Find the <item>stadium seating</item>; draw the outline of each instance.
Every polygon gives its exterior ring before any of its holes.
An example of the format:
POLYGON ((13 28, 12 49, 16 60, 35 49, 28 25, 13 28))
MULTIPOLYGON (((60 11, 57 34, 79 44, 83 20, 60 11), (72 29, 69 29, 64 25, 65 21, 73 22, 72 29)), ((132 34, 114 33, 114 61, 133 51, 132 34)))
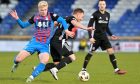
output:
MULTIPOLYGON (((122 36, 140 36, 140 1, 138 0, 133 0, 133 2, 130 0, 106 0, 107 6, 107 11, 109 11, 111 15, 110 27, 112 32, 117 35, 122 36)), ((97 5, 98 0, 89 0, 85 2, 85 0, 50 0, 46 0, 52 5, 49 5, 49 11, 55 12, 62 16, 70 15, 71 14, 73 9, 79 7, 84 9, 85 13, 85 18, 83 22, 82 23, 86 25, 87 25, 89 19, 91 14, 98 8, 98 3, 97 5), (89 12, 90 11, 92 12, 89 12)), ((15 9, 19 12, 19 16, 22 17, 26 15, 25 13, 29 11, 31 10, 29 9, 33 9, 32 5, 37 5, 37 1, 39 0, 20 0, 20 2, 15 2, 17 0, 10 0, 14 2, 11 2, 13 4, 9 4, 9 6, 12 10, 13 8, 15 9)), ((0 13, 3 12, 3 17, 2 15, 3 20, 1 24, 0 25, 0 34, 2 34, 2 35, 11 33, 12 28, 13 29, 14 25, 16 25, 16 21, 8 15, 9 10, 5 8, 1 8, 5 10, 1 10, 0 9, 0 13), (2 11, 6 11, 4 12, 2 11)), ((22 32, 29 32, 27 33, 22 33, 24 34, 28 34, 30 35, 33 30, 26 30, 22 32)), ((87 32, 84 31, 84 33, 87 33, 87 32)), ((4 7, 3 5, 0 7, 4 7)), ((82 34, 84 35, 86 34, 82 34)), ((18 35, 18 32, 17 33, 18 35)))
POLYGON ((18 3, 17 0, 11 0, 11 4, 8 5, 9 8, 8 9, 6 5, 1 6, 6 8, 2 8, 2 10, 1 11, 3 16, 2 16, 4 20, 2 22, 0 25, 0 34, 5 35, 3 34, 8 34, 12 31, 13 27, 16 23, 16 22, 8 13, 11 11, 9 10, 16 9, 17 10, 19 17, 23 17, 26 12, 33 6, 31 5, 33 5, 37 2, 34 0, 20 0, 18 3), (5 16, 6 15, 8 16, 5 16))
POLYGON ((117 23, 113 23, 113 21, 110 25, 112 29, 113 27, 113 30, 112 31, 116 34, 120 36, 139 36, 140 34, 139 28, 140 30, 140 23, 139 25, 140 19, 140 9, 139 11, 140 6, 140 5, 139 5, 134 12, 130 10, 127 10, 117 23))
MULTIPOLYGON (((140 23, 139 25, 140 19, 140 1, 138 0, 134 0, 132 3, 131 0, 106 0, 107 6, 107 11, 109 11, 111 15, 110 27, 112 32, 116 35, 123 36, 140 36, 140 30, 139 32, 140 27, 140 23)), ((98 8, 98 3, 97 5, 98 0, 89 0, 89 2, 94 2, 89 4, 88 5, 88 6, 89 7, 85 6, 84 2, 86 1, 82 0, 76 0, 74 5, 71 7, 73 8, 79 7, 84 8, 85 12, 86 11, 85 17, 85 21, 83 23, 87 25, 90 15, 98 8), (94 7, 91 9, 92 5, 94 7), (88 11, 94 11, 92 12, 88 13, 90 12, 88 11), (89 6, 90 4, 91 6, 89 6)), ((81 32, 80 30, 79 34, 81 32)), ((84 33, 83 35, 85 35, 84 33)), ((82 35, 81 37, 83 37, 82 35)))
POLYGON ((54 4, 54 5, 49 7, 50 11, 54 12, 61 16, 66 16, 70 15, 72 11, 71 6, 74 2, 76 0, 71 0, 65 1, 67 0, 59 0, 61 1, 57 0, 56 0, 54 4), (58 3, 59 3, 59 4, 58 5, 58 3))
MULTIPOLYGON (((108 9, 113 9, 116 4, 117 4, 118 0, 106 0, 107 8, 108 9)), ((96 3, 97 4, 93 7, 97 9, 98 9, 98 3, 96 3)))

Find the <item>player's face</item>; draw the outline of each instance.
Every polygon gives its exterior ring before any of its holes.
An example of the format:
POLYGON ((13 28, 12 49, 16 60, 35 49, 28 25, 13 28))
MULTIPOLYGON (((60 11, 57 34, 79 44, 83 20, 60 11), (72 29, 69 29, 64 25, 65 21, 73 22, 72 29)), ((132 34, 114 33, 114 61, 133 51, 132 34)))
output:
POLYGON ((98 7, 99 5, 99 10, 104 11, 105 11, 106 7, 106 2, 104 1, 99 1, 98 7))
POLYGON ((77 13, 77 18, 75 18, 79 21, 78 22, 82 21, 84 17, 84 13, 77 13))
POLYGON ((42 16, 46 16, 47 15, 48 7, 42 7, 40 8, 39 9, 39 14, 42 16))

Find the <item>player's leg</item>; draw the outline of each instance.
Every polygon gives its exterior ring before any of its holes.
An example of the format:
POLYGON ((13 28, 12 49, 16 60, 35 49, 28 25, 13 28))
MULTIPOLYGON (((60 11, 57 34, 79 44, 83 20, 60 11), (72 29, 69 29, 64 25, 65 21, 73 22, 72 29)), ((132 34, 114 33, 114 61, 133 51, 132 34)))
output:
POLYGON ((12 68, 11 72, 14 72, 16 69, 19 63, 21 62, 27 57, 35 52, 35 42, 34 41, 30 41, 26 46, 24 49, 25 50, 20 51, 20 52, 14 59, 14 64, 12 68))
MULTIPOLYGON (((52 68, 56 66, 56 65, 60 63, 61 58, 57 59, 56 59, 52 57, 53 61, 53 63, 47 63, 45 67, 44 71, 48 71, 52 68)), ((56 56, 58 56, 57 54, 56 56)))
POLYGON ((97 40, 97 38, 95 43, 90 45, 90 48, 88 53, 85 57, 82 69, 82 71, 86 71, 87 66, 90 60, 93 55, 93 52, 96 51, 96 50, 99 46, 100 44, 99 40, 97 40))
POLYGON ((58 80, 58 78, 57 74, 59 70, 63 68, 67 65, 71 63, 73 62, 71 61, 75 61, 73 59, 76 59, 74 57, 76 56, 73 54, 67 57, 64 57, 60 62, 60 63, 56 65, 56 66, 51 69, 50 70, 50 71, 53 76, 55 80, 58 80), (72 56, 72 59, 71 58, 72 56))
POLYGON ((62 50, 62 52, 63 50, 62 55, 66 56, 65 57, 61 59, 60 63, 57 65, 55 65, 57 66, 51 69, 50 70, 50 71, 55 79, 58 80, 57 74, 58 70, 62 69, 63 68, 67 65, 71 63, 73 63, 71 62, 76 60, 76 59, 75 55, 74 55, 72 50, 68 44, 67 43, 66 41, 65 43, 62 50))
POLYGON ((13 64, 11 72, 15 72, 16 68, 17 68, 19 63, 23 61, 24 59, 30 55, 31 54, 27 51, 25 50, 21 50, 23 51, 20 51, 18 55, 14 58, 14 66, 13 64))
POLYGON ((30 81, 34 80, 34 78, 38 76, 41 72, 43 72, 44 69, 46 64, 48 63, 49 59, 49 44, 44 44, 36 43, 36 48, 39 53, 40 51, 39 56, 39 58, 40 62, 33 71, 31 75, 27 78, 26 82, 32 82, 30 81))
POLYGON ((60 42, 54 42, 56 43, 52 42, 50 44, 50 51, 53 61, 53 63, 47 63, 45 68, 44 71, 47 71, 54 67, 58 64, 59 64, 60 61, 62 57, 62 43, 60 42))
POLYGON ((40 53, 39 56, 40 63, 37 65, 35 69, 26 81, 27 82, 32 82, 30 81, 34 80, 34 78, 38 76, 42 71, 43 73, 43 71, 45 68, 45 66, 49 60, 49 54, 45 52, 44 53, 40 53))
POLYGON ((76 60, 76 57, 71 48, 68 44, 66 41, 63 46, 62 52, 63 51, 62 55, 65 57, 61 59, 60 63, 56 66, 58 70, 62 69, 62 68, 76 60))
MULTIPOLYGON (((47 63, 44 70, 44 73, 45 71, 49 71, 51 68, 55 67, 57 64, 59 64, 60 61, 62 59, 60 58, 60 60, 56 59, 52 57, 53 60, 53 63, 47 63)), ((56 54, 56 53, 55 53, 56 54)), ((57 56, 57 55, 56 56, 57 56)))
POLYGON ((85 57, 83 65, 82 71, 86 71, 87 66, 90 60, 93 55, 91 54, 93 54, 92 47, 93 49, 93 44, 90 45, 90 50, 89 51, 85 57))
POLYGON ((113 67, 116 74, 118 74, 122 75, 126 73, 126 71, 124 70, 120 70, 117 65, 117 62, 116 57, 115 57, 113 48, 108 48, 107 51, 109 55, 110 61, 113 67))
POLYGON ((59 70, 63 68, 69 64, 76 60, 75 54, 71 54, 73 55, 69 55, 68 57, 64 57, 60 62, 57 66, 56 64, 56 68, 59 70))
POLYGON ((112 48, 108 48, 107 51, 108 55, 109 53, 109 58, 112 65, 116 72, 118 69, 116 58, 114 54, 114 52, 112 48))
POLYGON ((115 55, 114 56, 114 51, 112 47, 110 42, 109 41, 107 37, 101 42, 101 46, 102 50, 107 50, 107 52, 109 56, 110 61, 115 71, 115 73, 120 74, 125 74, 126 72, 127 71, 121 70, 119 69, 117 65, 117 61, 115 55))

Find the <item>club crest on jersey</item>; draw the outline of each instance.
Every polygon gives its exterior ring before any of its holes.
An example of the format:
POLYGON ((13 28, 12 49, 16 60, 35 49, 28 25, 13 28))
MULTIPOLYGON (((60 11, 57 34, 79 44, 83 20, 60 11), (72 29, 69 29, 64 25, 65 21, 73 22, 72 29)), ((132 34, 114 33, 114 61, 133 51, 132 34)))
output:
POLYGON ((56 15, 58 14, 53 14, 54 17, 58 16, 56 15))
POLYGON ((99 18, 100 19, 102 19, 101 15, 99 18))
POLYGON ((108 17, 106 17, 106 20, 108 20, 108 17))

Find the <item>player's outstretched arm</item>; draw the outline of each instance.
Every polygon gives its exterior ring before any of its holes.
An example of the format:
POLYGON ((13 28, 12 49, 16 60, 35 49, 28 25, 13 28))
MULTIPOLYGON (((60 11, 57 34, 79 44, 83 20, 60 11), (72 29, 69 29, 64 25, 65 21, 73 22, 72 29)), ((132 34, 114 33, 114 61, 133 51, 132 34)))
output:
POLYGON ((28 21, 26 22, 21 21, 20 18, 19 18, 17 13, 16 10, 12 10, 10 13, 11 16, 16 20, 17 20, 17 21, 21 28, 24 28, 30 25, 31 25, 28 21))
POLYGON ((73 38, 75 34, 72 32, 68 30, 68 26, 65 20, 61 17, 60 16, 57 20, 57 22, 61 23, 62 24, 67 35, 73 38))
POLYGON ((75 20, 72 20, 71 23, 75 26, 82 29, 87 30, 92 30, 94 28, 90 27, 87 27, 83 25, 75 20))
POLYGON ((113 40, 118 40, 120 38, 118 36, 112 35, 111 38, 113 40))

